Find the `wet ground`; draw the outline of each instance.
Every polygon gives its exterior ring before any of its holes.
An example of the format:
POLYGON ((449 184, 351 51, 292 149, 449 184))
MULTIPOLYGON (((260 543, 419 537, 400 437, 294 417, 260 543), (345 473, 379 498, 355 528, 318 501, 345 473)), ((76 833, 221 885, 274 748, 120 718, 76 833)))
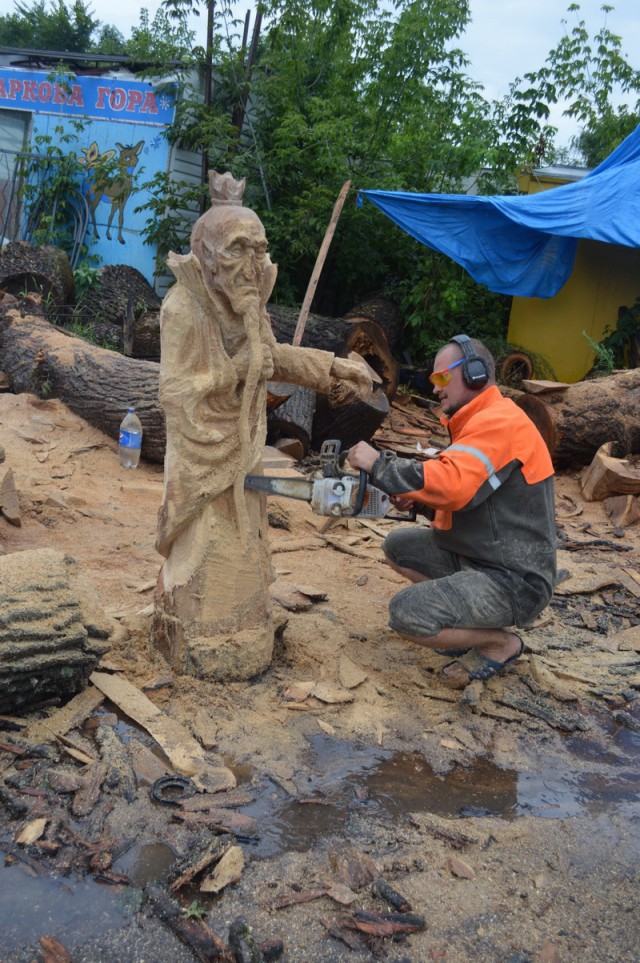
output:
MULTIPOLYGON (((387 605, 402 581, 380 562, 380 533, 357 525, 333 533, 342 550, 317 540, 317 521, 306 506, 287 503, 271 536, 278 578, 327 595, 307 611, 282 613, 288 621, 268 673, 254 681, 223 686, 175 677, 149 644, 149 604, 161 561, 153 546, 162 482, 162 468, 143 464, 134 473, 118 468, 116 445, 55 401, 44 406, 28 396, 0 396, 0 439, 15 477, 23 515, 20 529, 0 521, 0 550, 55 548, 74 557, 120 631, 107 662, 189 732, 199 712, 206 713, 214 733, 212 755, 228 765, 252 801, 233 810, 257 819, 257 838, 238 838, 246 860, 240 879, 216 896, 201 893, 196 882, 176 895, 185 912, 195 903, 209 927, 225 941, 232 921, 243 915, 261 940, 283 940, 286 963, 326 963, 367 960, 505 963, 637 963, 640 940, 637 905, 640 834, 639 736, 632 728, 640 719, 637 630, 640 608, 633 575, 640 571, 640 525, 614 533, 601 504, 582 502, 578 474, 558 477, 557 500, 561 565, 572 573, 537 624, 525 634, 531 652, 469 705, 441 684, 442 659, 412 647, 387 630, 387 605), (372 861, 377 875, 407 898, 426 926, 402 939, 361 940, 352 949, 329 929, 355 909, 379 912, 389 909, 367 884, 349 881, 355 902, 345 907, 329 895, 276 909, 285 900, 344 881, 339 856, 372 861), (322 683, 326 693, 293 703, 285 695, 292 686, 322 683), (344 702, 344 660, 361 675, 344 702), (307 549, 289 551, 288 541, 316 541, 307 549), (471 868, 466 877, 457 873, 456 858, 471 868)), ((175 857, 187 853, 192 835, 149 795, 150 780, 139 778, 135 800, 106 785, 89 816, 69 817, 70 796, 49 791, 45 773, 16 768, 13 756, 0 749, 0 774, 23 778, 30 815, 16 818, 0 808, 0 963, 49 963, 38 940, 47 935, 64 944, 73 963, 189 963, 197 958, 150 909, 144 887, 166 875, 175 857), (61 841, 58 853, 14 843, 16 834, 39 812, 48 820, 43 841, 61 841), (111 871, 129 882, 105 881, 86 855, 99 840, 110 841, 111 871)), ((154 742, 121 714, 110 723, 125 749, 154 742)), ((90 729, 72 731, 72 738, 96 749, 90 729)), ((82 771, 82 766, 61 755, 53 764, 82 771)), ((97 714, 118 711, 106 701, 97 714)))
MULTIPOLYGON (((389 833, 392 826, 422 814, 441 817, 453 828, 493 821, 569 820, 588 826, 612 827, 613 819, 636 825, 640 812, 640 736, 613 725, 609 758, 583 734, 566 739, 567 758, 561 761, 554 755, 530 754, 526 770, 504 769, 484 759, 469 767, 456 767, 445 776, 435 773, 423 755, 414 751, 396 752, 362 743, 351 743, 321 734, 309 737, 302 773, 293 776, 301 794, 295 798, 248 765, 235 765, 233 759, 226 760, 242 787, 255 798, 237 810, 258 820, 259 836, 239 841, 250 864, 261 867, 257 876, 264 877, 291 854, 322 854, 329 839, 347 847, 371 832, 389 833), (576 768, 566 763, 573 758, 576 768)), ((145 841, 144 837, 123 840, 110 868, 128 878, 128 885, 113 885, 74 873, 41 878, 21 862, 0 864, 0 904, 3 922, 0 938, 1 963, 26 963, 38 957, 40 935, 53 935, 66 947, 78 947, 81 953, 71 959, 111 960, 109 945, 115 938, 116 957, 133 962, 192 959, 186 948, 169 940, 170 951, 133 950, 131 939, 146 929, 154 933, 158 922, 144 918, 144 887, 149 882, 165 879, 178 854, 167 841, 145 841)), ((141 732, 122 718, 115 727, 124 743, 141 732)), ((636 835, 625 842, 626 859, 640 857, 640 837, 636 835)), ((186 905, 192 897, 201 905, 207 905, 194 887, 183 896, 186 905)), ((210 910, 215 920, 224 906, 223 897, 216 897, 210 910)), ((330 959, 342 959, 352 952, 345 947, 330 959)), ((405 953, 400 958, 417 962, 423 958, 405 953)), ((623 954, 599 959, 632 960, 623 954)), ((0 842, 10 843, 10 837, 0 832, 0 842)), ((80 820, 72 828, 82 831, 80 820)))

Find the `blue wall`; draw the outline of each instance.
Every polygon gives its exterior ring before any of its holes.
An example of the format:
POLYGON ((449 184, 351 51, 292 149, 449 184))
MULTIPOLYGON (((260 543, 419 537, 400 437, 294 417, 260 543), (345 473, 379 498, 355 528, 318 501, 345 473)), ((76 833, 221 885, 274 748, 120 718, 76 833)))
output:
POLYGON ((169 145, 162 132, 174 121, 175 102, 171 94, 142 81, 108 77, 85 76, 56 78, 49 72, 6 67, 0 69, 0 108, 30 112, 32 116, 31 142, 28 148, 34 152, 43 152, 44 146, 38 146, 38 138, 45 137, 47 144, 59 145, 64 153, 74 152, 86 172, 81 188, 95 214, 95 234, 91 221, 86 236, 90 254, 97 255, 102 264, 124 263, 136 267, 152 283, 155 264, 155 250, 142 242, 140 232, 147 218, 144 212, 135 213, 135 207, 144 206, 148 193, 140 188, 158 172, 167 170, 169 161, 169 145), (108 161, 114 172, 112 182, 102 191, 96 188, 94 168, 99 159, 108 161), (112 221, 109 231, 107 225, 111 214, 112 221), (122 227, 118 226, 122 211, 122 227))

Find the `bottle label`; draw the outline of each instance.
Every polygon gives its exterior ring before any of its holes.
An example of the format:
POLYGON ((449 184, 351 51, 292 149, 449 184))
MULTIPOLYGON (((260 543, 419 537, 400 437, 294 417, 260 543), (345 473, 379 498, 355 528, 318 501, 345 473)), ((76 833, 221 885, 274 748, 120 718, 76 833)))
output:
POLYGON ((119 434, 119 446, 134 449, 140 449, 142 439, 140 434, 136 432, 129 432, 121 430, 119 434))

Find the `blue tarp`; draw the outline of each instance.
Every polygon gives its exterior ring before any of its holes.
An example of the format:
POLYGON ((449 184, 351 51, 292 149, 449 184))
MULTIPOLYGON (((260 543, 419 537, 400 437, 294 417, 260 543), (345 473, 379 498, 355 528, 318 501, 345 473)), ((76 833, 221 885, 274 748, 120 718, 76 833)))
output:
POLYGON ((578 238, 585 238, 632 247, 640 247, 640 125, 608 158, 579 181, 529 196, 484 196, 427 194, 366 190, 360 192, 404 230, 422 243, 447 255, 462 265, 475 280, 498 293, 549 298, 557 293, 571 274, 578 238))

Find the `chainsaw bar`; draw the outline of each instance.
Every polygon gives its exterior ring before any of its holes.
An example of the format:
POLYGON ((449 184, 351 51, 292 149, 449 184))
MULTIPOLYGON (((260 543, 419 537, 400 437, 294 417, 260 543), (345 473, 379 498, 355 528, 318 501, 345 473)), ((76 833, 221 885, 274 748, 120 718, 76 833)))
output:
POLYGON ((311 502, 313 495, 313 482, 302 479, 249 475, 245 477, 244 484, 245 489, 261 491, 267 494, 283 496, 311 502))

